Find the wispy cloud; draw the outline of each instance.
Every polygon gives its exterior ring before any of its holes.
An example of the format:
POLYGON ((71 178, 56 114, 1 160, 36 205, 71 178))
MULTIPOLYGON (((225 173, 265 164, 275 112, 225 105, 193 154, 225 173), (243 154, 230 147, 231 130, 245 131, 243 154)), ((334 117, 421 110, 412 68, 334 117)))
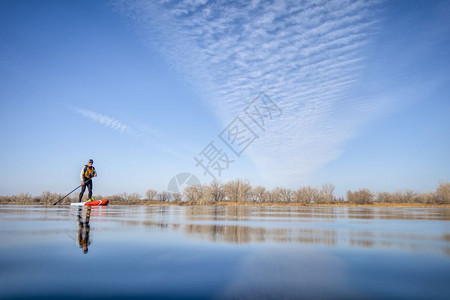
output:
POLYGON ((172 147, 161 141, 164 136, 160 131, 152 127, 147 124, 139 127, 139 129, 136 129, 127 124, 123 123, 123 122, 106 115, 88 110, 75 107, 68 107, 72 110, 76 112, 82 116, 90 120, 113 130, 121 134, 125 134, 135 139, 147 147, 154 148, 177 157, 180 157, 181 155, 176 149, 176 147, 172 147))
POLYGON ((285 183, 297 182, 338 157, 343 143, 356 135, 359 128, 375 115, 380 108, 374 100, 355 96, 352 89, 359 84, 359 73, 366 63, 362 52, 375 32, 377 20, 374 13, 378 8, 379 1, 338 0, 332 1, 291 1, 287 0, 263 1, 175 1, 167 0, 156 2, 123 0, 116 2, 123 13, 138 21, 143 34, 149 37, 151 43, 162 52, 172 65, 187 76, 215 107, 218 118, 226 125, 262 90, 283 109, 283 117, 267 127, 267 131, 249 149, 249 155, 268 180, 276 179, 285 183))
POLYGON ((141 133, 127 125, 113 118, 103 114, 84 109, 73 107, 69 108, 73 110, 84 117, 92 121, 100 124, 114 130, 128 135, 137 138, 141 136, 141 133))

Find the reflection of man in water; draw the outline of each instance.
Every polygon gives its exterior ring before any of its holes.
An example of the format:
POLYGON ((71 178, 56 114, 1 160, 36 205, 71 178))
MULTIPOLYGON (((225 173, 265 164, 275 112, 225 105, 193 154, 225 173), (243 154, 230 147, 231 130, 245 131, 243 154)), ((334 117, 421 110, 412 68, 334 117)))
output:
POLYGON ((88 245, 90 245, 89 235, 90 231, 90 227, 89 223, 90 217, 91 207, 87 207, 85 222, 82 221, 82 209, 83 208, 79 207, 78 212, 78 236, 77 243, 82 250, 85 255, 88 251, 88 245))

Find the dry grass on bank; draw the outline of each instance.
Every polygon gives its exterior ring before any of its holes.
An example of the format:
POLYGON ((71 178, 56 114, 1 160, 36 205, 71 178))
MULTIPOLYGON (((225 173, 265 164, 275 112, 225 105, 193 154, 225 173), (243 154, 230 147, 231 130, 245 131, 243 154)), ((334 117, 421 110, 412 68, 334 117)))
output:
MULTIPOLYGON (((117 200, 115 201, 111 201, 110 204, 120 206, 120 205, 129 206, 139 205, 148 206, 197 206, 195 205, 208 206, 251 207, 363 207, 381 207, 404 208, 412 207, 419 208, 450 208, 450 204, 431 204, 409 203, 383 203, 361 204, 355 204, 346 202, 329 204, 316 204, 312 203, 308 204, 296 203, 259 203, 255 202, 251 203, 250 202, 240 203, 233 202, 203 203, 202 204, 185 202, 166 202, 142 200, 132 201, 122 200, 117 200)), ((0 205, 51 205, 55 202, 43 201, 11 201, 9 200, 5 201, 4 197, 0 197, 0 205)), ((69 205, 71 202, 67 201, 63 201, 57 205, 69 205)), ((79 202, 74 200, 73 202, 79 202)))

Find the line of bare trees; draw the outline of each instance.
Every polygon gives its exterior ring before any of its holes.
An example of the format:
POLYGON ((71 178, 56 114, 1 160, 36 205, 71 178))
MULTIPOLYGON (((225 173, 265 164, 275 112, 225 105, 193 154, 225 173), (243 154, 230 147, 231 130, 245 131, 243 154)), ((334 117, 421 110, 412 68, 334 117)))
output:
POLYGON ((346 199, 334 197, 335 185, 327 183, 318 188, 308 186, 295 189, 276 187, 272 189, 267 189, 262 186, 251 186, 248 181, 239 179, 222 184, 219 182, 215 181, 208 185, 188 186, 183 190, 184 201, 190 204, 212 204, 221 202, 248 203, 294 203, 303 205, 312 204, 337 204, 341 203, 360 204, 387 203, 450 204, 450 182, 441 182, 438 186, 435 192, 421 193, 410 191, 390 193, 386 192, 377 193, 373 193, 367 189, 362 189, 355 191, 348 191, 346 199))
MULTIPOLYGON (((268 189, 262 186, 251 186, 248 180, 237 179, 223 184, 217 181, 207 184, 186 186, 182 193, 172 193, 165 191, 159 192, 153 189, 147 190, 144 198, 138 193, 112 195, 105 197, 115 204, 126 204, 175 203, 187 205, 197 205, 214 204, 226 202, 241 204, 276 203, 305 205, 318 204, 373 204, 377 203, 386 204, 404 203, 409 204, 450 204, 450 182, 441 182, 434 192, 422 193, 411 191, 396 192, 392 193, 386 192, 374 193, 365 188, 355 191, 348 191, 346 199, 334 197, 335 185, 327 183, 318 188, 308 186, 294 189, 279 187, 268 189)), ((45 191, 39 196, 35 197, 29 194, 22 194, 11 196, 0 196, 0 204, 14 203, 19 204, 51 204, 57 201, 62 195, 45 191)), ((62 204, 78 201, 77 195, 65 199, 62 204)), ((98 194, 95 198, 100 199, 105 198, 98 194)))

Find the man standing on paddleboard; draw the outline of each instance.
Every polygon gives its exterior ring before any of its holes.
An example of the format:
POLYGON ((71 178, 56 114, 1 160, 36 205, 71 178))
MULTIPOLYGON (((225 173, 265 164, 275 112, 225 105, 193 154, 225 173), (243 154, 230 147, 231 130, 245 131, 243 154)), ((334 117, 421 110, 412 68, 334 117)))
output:
POLYGON ((92 191, 93 187, 92 178, 97 176, 97 172, 96 171, 94 166, 93 168, 93 160, 89 158, 88 164, 84 166, 81 170, 80 176, 81 180, 81 191, 79 195, 79 202, 81 202, 87 185, 88 189, 88 197, 89 197, 88 201, 93 201, 92 195, 92 191))

